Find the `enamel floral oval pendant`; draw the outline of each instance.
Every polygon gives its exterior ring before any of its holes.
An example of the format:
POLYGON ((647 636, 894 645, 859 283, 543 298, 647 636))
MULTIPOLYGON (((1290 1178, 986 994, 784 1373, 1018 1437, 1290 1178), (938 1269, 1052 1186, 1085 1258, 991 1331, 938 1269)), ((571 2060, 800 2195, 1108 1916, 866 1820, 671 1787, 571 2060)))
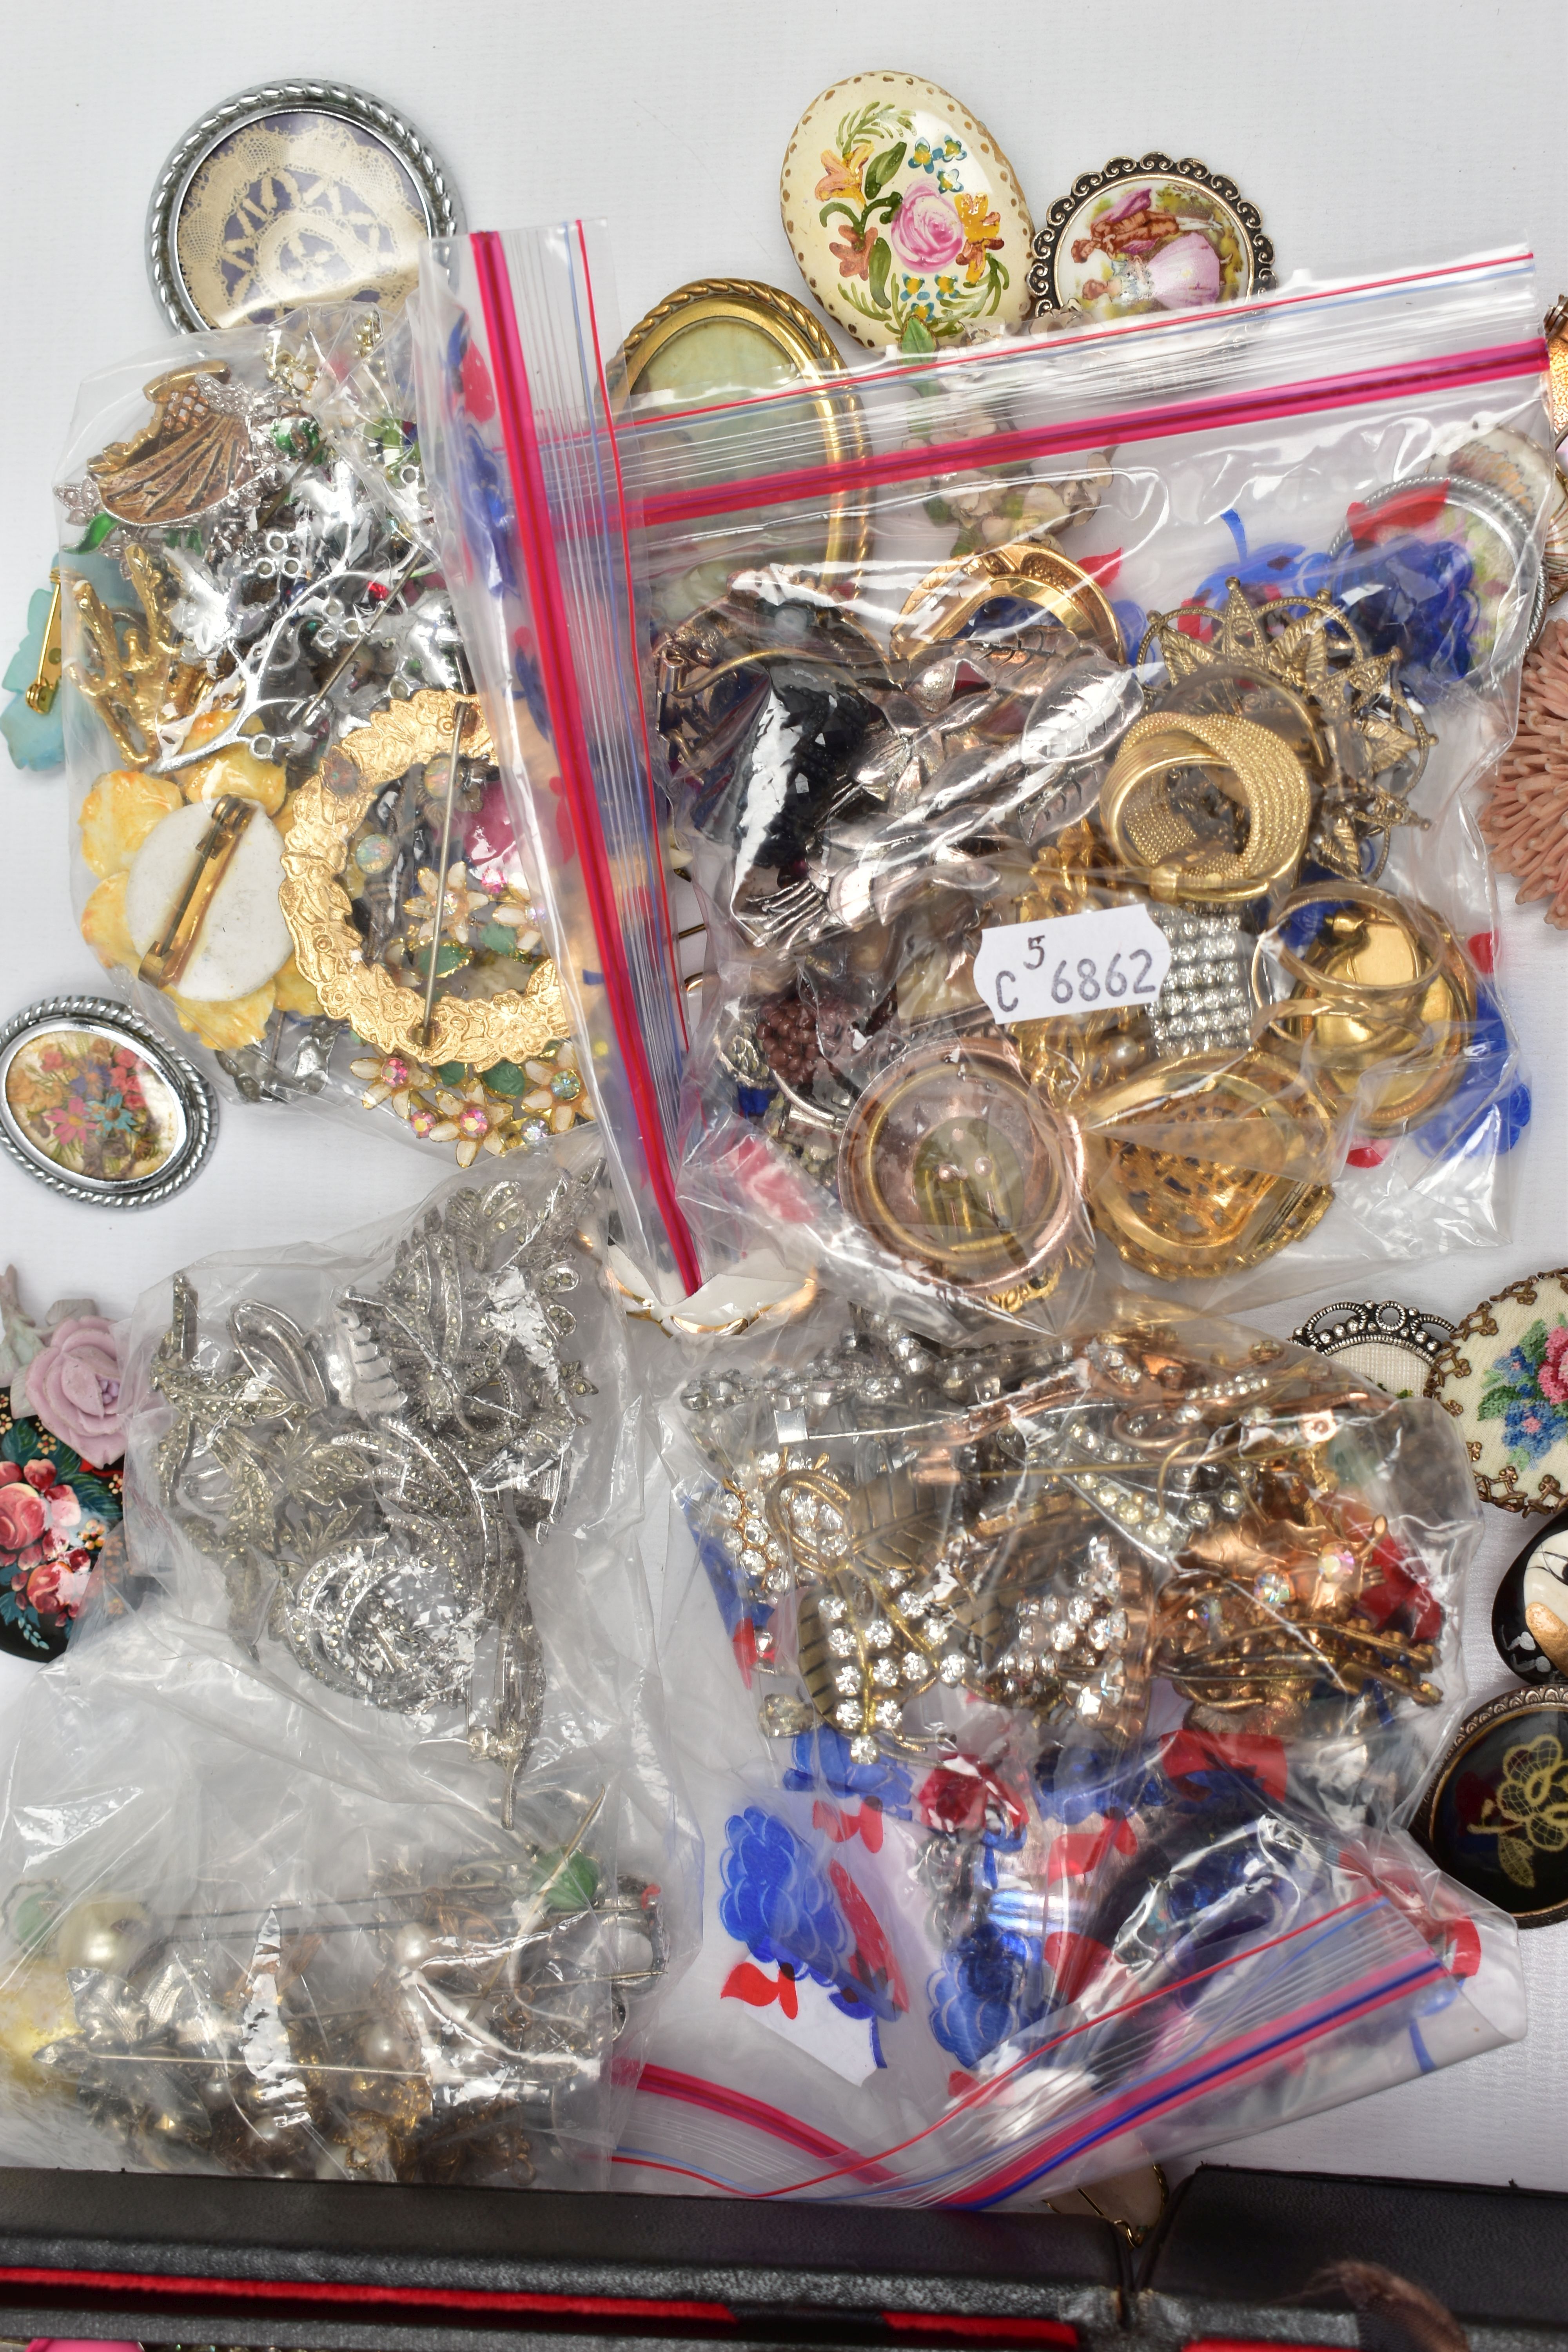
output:
POLYGON ((195 1174, 213 1146, 215 1103, 206 1081, 146 1021, 115 1000, 75 996, 46 1000, 0 1025, 0 1149, 48 1188, 79 1202, 118 1208, 151 1205, 169 1198, 195 1174))
POLYGON ((924 352, 973 332, 996 333, 1020 323, 1029 313, 1032 222, 1016 174, 987 128, 942 88, 910 74, 880 71, 847 77, 817 96, 791 135, 781 175, 781 211, 793 252, 811 291, 833 318, 863 345, 924 352))

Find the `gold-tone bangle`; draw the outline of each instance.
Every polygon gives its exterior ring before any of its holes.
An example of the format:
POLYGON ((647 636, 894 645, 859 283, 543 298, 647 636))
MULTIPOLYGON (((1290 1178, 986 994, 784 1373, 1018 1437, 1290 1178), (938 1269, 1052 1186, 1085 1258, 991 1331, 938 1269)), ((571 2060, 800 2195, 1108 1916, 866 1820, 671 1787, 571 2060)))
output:
POLYGON ((1099 822, 1114 854, 1157 898, 1204 903, 1244 903, 1293 876, 1305 851, 1312 816, 1312 783, 1307 766, 1273 730, 1229 713, 1152 713, 1133 722, 1101 791, 1099 822), (1249 824, 1243 851, 1216 850, 1205 844, 1155 780, 1162 774, 1182 765, 1218 766, 1233 773, 1249 824))
POLYGON ((1133 1268, 1164 1281, 1208 1278, 1249 1269, 1310 1231, 1331 1205, 1332 1189, 1321 1178, 1331 1161, 1334 1126, 1327 1105, 1300 1070, 1281 1056, 1253 1051, 1240 1057, 1214 1052, 1171 1068, 1148 1069, 1100 1092, 1082 1113, 1088 1202, 1095 1223, 1133 1268), (1247 1159, 1225 1158, 1241 1138, 1247 1159))
POLYGON ((1268 1024, 1306 1058, 1315 1082, 1336 1110, 1353 1109, 1358 1129, 1373 1139, 1397 1137, 1434 1114, 1450 1096, 1464 1074, 1466 1044, 1478 1010, 1473 968, 1451 929, 1436 911, 1418 902, 1407 903, 1367 883, 1318 884, 1293 895, 1253 952, 1253 985, 1258 1003, 1270 951, 1294 982, 1289 995, 1275 1002, 1268 1024), (1359 917, 1347 938, 1320 959, 1289 947, 1281 935, 1290 914, 1313 904, 1354 908, 1359 917), (1393 941, 1402 942, 1413 969, 1405 979, 1367 977, 1364 966, 1383 967, 1393 941))
POLYGON ((482 1071, 504 1061, 521 1063, 568 1033, 568 1016, 553 963, 541 962, 523 992, 509 991, 482 1001, 437 996, 429 1040, 423 1044, 423 998, 399 983, 385 965, 366 960, 347 892, 337 878, 345 866, 350 840, 380 790, 416 764, 448 755, 462 703, 470 700, 471 719, 465 736, 465 756, 486 758, 491 742, 477 702, 429 688, 388 705, 331 751, 297 793, 282 855, 285 877, 279 898, 301 972, 315 989, 325 1011, 384 1054, 414 1052, 434 1067, 458 1061, 482 1071))
POLYGON ((1048 1293, 1059 1276, 1082 1187, 1082 1147, 1075 1126, 1047 1109, 1008 1049, 994 1041, 948 1041, 911 1050, 867 1087, 848 1117, 839 1145, 837 1173, 841 1203, 882 1248, 932 1276, 1006 1309, 1048 1293))
POLYGON ((984 550, 938 564, 908 596, 891 632, 891 651, 897 658, 909 658, 932 644, 952 638, 984 606, 1004 597, 1039 607, 1043 614, 1093 642, 1115 662, 1126 660, 1120 625, 1111 604, 1092 575, 1048 544, 1023 541, 984 550))

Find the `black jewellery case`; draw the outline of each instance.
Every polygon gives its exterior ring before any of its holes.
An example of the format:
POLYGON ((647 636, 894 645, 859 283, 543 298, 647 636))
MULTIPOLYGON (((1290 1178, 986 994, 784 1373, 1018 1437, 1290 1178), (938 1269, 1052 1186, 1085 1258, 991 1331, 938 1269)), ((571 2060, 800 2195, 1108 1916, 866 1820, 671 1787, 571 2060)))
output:
POLYGON ((0 2172, 0 2290, 6 2335, 352 2347, 434 2347, 539 2343, 1064 2347, 1064 2351, 1249 2352, 1271 2343, 1397 2352, 1418 2340, 1353 2311, 1342 2292, 1313 2284, 1327 2263, 1373 2262, 1416 2284, 1454 2313, 1476 2352, 1568 2345, 1568 2198, 1530 2192, 1204 2166, 1177 2189, 1158 2229, 1136 2248, 1106 2221, 1073 2216, 894 2210, 821 2205, 13 2169, 0 2172))

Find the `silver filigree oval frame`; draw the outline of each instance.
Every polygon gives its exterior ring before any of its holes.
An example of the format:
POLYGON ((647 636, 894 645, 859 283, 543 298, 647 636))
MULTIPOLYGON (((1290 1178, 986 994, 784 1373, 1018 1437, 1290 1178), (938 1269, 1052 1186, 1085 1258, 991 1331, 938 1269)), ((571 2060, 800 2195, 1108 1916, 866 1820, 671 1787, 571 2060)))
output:
POLYGON ((146 220, 145 247, 152 289, 172 324, 180 331, 208 331, 221 324, 203 315, 184 282, 178 257, 177 238, 182 209, 195 175, 220 142, 248 123, 292 108, 335 115, 383 142, 413 180, 426 216, 426 234, 433 239, 455 236, 464 227, 463 209, 445 163, 415 125, 371 94, 350 85, 313 81, 279 81, 251 87, 212 109, 195 123, 168 156, 155 185, 146 220))
POLYGON ((1454 1326, 1443 1318, 1396 1301, 1367 1302, 1341 1301, 1319 1309, 1290 1333, 1294 1342, 1331 1358, 1346 1357, 1352 1371, 1386 1388, 1390 1382, 1380 1374, 1409 1367, 1409 1381, 1403 1392, 1421 1397, 1433 1365, 1453 1334, 1454 1326))

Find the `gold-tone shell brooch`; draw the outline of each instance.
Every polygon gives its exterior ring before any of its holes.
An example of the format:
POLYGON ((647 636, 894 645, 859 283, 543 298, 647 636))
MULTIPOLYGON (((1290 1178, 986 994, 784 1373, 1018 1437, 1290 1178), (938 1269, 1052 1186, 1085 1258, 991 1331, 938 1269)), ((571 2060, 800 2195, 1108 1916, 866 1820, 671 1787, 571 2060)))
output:
POLYGON ((461 981, 435 995, 430 1034, 426 1037, 424 992, 366 951, 342 877, 353 839, 379 793, 417 764, 448 758, 463 706, 462 758, 488 760, 491 742, 478 702, 438 689, 425 689, 390 705, 330 751, 297 794, 283 853, 284 880, 279 896, 300 970, 314 987, 325 1010, 385 1055, 416 1052, 435 1067, 459 1062, 483 1070, 501 1062, 522 1063, 567 1034, 570 1023, 552 961, 540 961, 523 988, 479 995, 460 994, 461 981))
POLYGON ((104 510, 121 523, 165 528, 194 520, 244 490, 260 469, 262 444, 250 428, 254 397, 230 384, 227 363, 208 360, 157 378, 143 390, 154 415, 130 440, 110 445, 87 467, 104 510))

